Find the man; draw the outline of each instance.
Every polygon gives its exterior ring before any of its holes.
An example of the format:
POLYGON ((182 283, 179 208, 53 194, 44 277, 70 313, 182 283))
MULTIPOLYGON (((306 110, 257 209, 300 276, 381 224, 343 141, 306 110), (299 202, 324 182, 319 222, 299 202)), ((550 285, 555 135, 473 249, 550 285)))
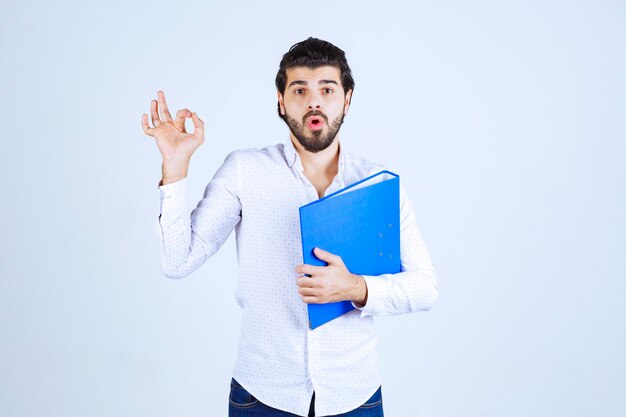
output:
POLYGON ((285 142, 259 149, 244 149, 231 152, 206 187, 203 198, 189 216, 185 214, 187 170, 192 153, 204 142, 204 123, 195 112, 182 108, 171 118, 162 90, 151 104, 152 129, 145 113, 142 117, 143 132, 155 138, 163 158, 162 175, 159 187, 161 201, 160 214, 156 227, 161 246, 161 270, 169 278, 182 278, 196 269, 218 250, 235 228, 240 271, 235 298, 244 311, 237 359, 233 372, 229 402, 229 416, 383 416, 373 316, 399 314, 430 309, 438 295, 436 274, 416 224, 411 202, 401 184, 401 273, 362 277, 349 272, 339 256, 317 248, 314 254, 329 265, 322 267, 302 265, 299 207, 380 171, 383 167, 347 152, 339 140, 339 130, 350 105, 354 82, 343 51, 326 41, 310 38, 296 44, 283 56, 276 79, 279 115, 289 127, 290 135, 285 142), (309 330, 306 304, 335 302, 348 299, 357 308, 313 330, 309 330), (190 116, 193 122, 194 133, 186 133, 184 122, 190 116))

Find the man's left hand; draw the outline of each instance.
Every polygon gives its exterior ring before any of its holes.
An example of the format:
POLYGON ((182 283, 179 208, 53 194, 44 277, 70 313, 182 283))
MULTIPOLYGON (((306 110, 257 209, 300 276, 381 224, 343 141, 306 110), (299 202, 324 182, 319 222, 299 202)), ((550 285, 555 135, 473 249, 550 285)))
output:
POLYGON ((314 253, 318 258, 328 263, 328 266, 316 266, 305 264, 297 265, 296 272, 310 275, 310 277, 304 276, 299 276, 296 283, 299 287, 299 293, 305 303, 310 304, 320 304, 347 300, 352 301, 359 305, 365 305, 367 298, 367 287, 365 281, 362 276, 350 273, 344 264, 340 256, 332 254, 319 248, 315 248, 314 253))

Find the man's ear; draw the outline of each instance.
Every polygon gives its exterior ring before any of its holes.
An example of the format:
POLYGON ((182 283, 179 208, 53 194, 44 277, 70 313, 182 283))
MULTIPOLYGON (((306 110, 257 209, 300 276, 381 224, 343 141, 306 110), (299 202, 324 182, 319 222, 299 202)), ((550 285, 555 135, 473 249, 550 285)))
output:
POLYGON ((277 97, 280 110, 280 112, 284 117, 285 113, 285 110, 283 97, 281 93, 277 89, 277 97))
POLYGON ((351 101, 351 97, 353 90, 349 90, 346 94, 345 100, 344 103, 344 115, 347 114, 350 106, 351 101))

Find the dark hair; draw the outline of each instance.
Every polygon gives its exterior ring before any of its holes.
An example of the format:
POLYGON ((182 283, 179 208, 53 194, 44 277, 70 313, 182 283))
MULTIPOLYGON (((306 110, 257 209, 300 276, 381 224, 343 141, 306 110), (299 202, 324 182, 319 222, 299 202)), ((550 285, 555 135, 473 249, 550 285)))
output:
MULTIPOLYGON (((340 70, 341 83, 345 94, 350 90, 354 90, 354 81, 343 50, 326 41, 311 37, 293 45, 288 52, 283 55, 275 81, 276 88, 280 93, 284 95, 287 79, 286 73, 287 69, 299 66, 304 66, 313 69, 327 65, 335 67, 340 70)), ((278 103, 278 114, 282 119, 286 118, 280 113, 280 103, 278 103)))

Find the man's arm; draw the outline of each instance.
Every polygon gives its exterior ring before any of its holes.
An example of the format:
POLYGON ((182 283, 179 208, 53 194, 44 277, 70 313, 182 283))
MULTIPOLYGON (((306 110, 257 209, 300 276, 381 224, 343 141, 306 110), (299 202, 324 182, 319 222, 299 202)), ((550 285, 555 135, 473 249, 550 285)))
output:
MULTIPOLYGON (((400 193, 401 205, 400 209, 401 227, 400 237, 401 251, 401 272, 393 274, 384 274, 376 276, 361 275, 367 289, 367 295, 365 304, 352 300, 353 307, 361 310, 361 317, 368 315, 392 315, 429 310, 438 298, 437 275, 432 263, 426 246, 418 229, 412 204, 404 188, 400 183, 400 193)), ((363 283, 356 283, 357 288, 363 283)))
POLYGON ((309 275, 297 277, 296 282, 300 296, 305 303, 326 303, 346 300, 351 302, 354 307, 361 310, 361 317, 368 315, 393 315, 430 309, 438 295, 436 274, 425 245, 417 228, 412 206, 401 183, 400 186, 400 229, 401 272, 393 274, 382 274, 377 276, 355 275, 348 270, 340 256, 328 252, 319 248, 314 248, 314 254, 320 259, 327 263, 326 267, 303 264, 296 266, 296 272, 309 275))
POLYGON ((359 275, 355 275, 356 279, 352 295, 348 299, 353 302, 353 306, 357 308, 361 308, 367 304, 368 294, 368 290, 366 282, 363 277, 364 276, 359 275))
POLYGON ((163 91, 158 90, 158 100, 151 100, 151 115, 153 127, 149 127, 147 114, 142 114, 142 127, 145 134, 154 138, 163 159, 162 170, 163 174, 158 186, 160 194, 160 213, 156 226, 156 231, 159 238, 161 270, 165 276, 172 278, 182 278, 196 269, 219 249, 241 217, 241 206, 238 196, 238 175, 234 152, 229 155, 206 188, 203 198, 192 212, 190 218, 186 212, 186 179, 191 156, 204 141, 204 123, 195 113, 185 109, 178 110, 174 120, 169 112, 163 91), (186 132, 185 121, 191 117, 194 127, 193 133, 186 132))
POLYGON ((163 274, 170 278, 182 278, 194 271, 220 248, 241 218, 241 205, 238 195, 236 151, 230 153, 205 189, 203 198, 189 216, 186 210, 186 199, 187 177, 172 183, 159 186, 161 201, 161 207, 156 229, 160 245, 160 263, 163 274))

